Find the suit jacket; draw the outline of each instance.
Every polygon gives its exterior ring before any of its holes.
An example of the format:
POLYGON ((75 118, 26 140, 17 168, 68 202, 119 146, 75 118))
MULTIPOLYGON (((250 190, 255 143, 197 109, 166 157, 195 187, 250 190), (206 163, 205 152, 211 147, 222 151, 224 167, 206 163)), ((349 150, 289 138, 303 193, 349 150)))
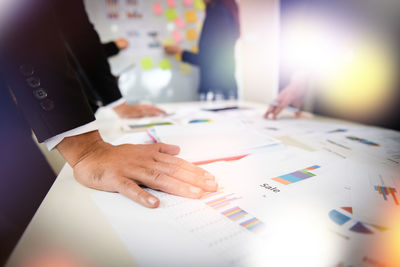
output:
MULTIPOLYGON (((16 9, 3 13, 8 15, 7 25, 1 24, 0 39, 0 148, 0 266, 4 262, 26 227, 54 180, 55 175, 31 138, 31 128, 40 142, 56 135, 93 121, 94 117, 74 68, 70 61, 63 36, 61 20, 56 19, 56 11, 53 0, 14 0, 13 4, 16 9)), ((87 37, 81 40, 82 46, 87 48, 87 37)), ((95 36, 88 27, 88 36, 95 36)), ((74 13, 70 13, 70 17, 74 18, 74 13)))
POLYGON ((206 93, 210 91, 216 93, 221 93, 227 98, 231 96, 237 97, 237 86, 235 78, 235 70, 234 49, 236 42, 239 37, 239 30, 233 17, 221 1, 219 1, 213 5, 208 5, 202 31, 199 42, 199 53, 193 53, 185 50, 182 55, 182 61, 199 66, 200 68, 200 80, 199 93, 206 93))

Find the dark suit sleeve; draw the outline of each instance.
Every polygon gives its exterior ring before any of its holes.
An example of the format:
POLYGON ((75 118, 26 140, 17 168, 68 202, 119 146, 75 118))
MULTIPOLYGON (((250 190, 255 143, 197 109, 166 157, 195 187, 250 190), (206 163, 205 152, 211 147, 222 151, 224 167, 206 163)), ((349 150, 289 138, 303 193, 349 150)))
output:
POLYGON ((199 54, 187 51, 188 50, 184 50, 182 54, 182 61, 188 63, 192 64, 193 65, 200 66, 199 54))
POLYGON ((64 38, 70 47, 84 72, 90 82, 92 87, 101 98, 104 105, 106 105, 121 98, 122 96, 119 90, 117 82, 110 69, 105 52, 98 35, 93 26, 90 22, 82 0, 72 0, 68 1, 60 0, 54 0, 56 5, 57 18, 61 27, 64 38))
POLYGON ((33 1, 17 0, 26 4, 21 12, 26 13, 14 16, 14 20, 9 20, 7 29, 2 32, 4 38, 0 45, 1 71, 9 88, 10 94, 14 95, 15 101, 23 113, 40 142, 56 135, 93 121, 94 117, 86 98, 73 71, 66 58, 65 48, 56 24, 53 9, 48 4, 52 1, 42 0, 33 1))
POLYGON ((111 57, 117 55, 120 51, 115 42, 114 41, 110 41, 112 42, 104 43, 102 45, 105 52, 106 57, 111 57))

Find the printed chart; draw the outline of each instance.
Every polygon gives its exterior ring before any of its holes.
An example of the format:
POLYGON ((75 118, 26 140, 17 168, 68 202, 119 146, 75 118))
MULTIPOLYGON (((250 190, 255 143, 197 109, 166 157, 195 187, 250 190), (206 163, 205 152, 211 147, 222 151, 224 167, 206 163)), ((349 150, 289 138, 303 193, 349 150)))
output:
POLYGON ((397 192, 395 188, 391 187, 381 186, 374 186, 375 191, 379 192, 380 196, 381 194, 382 196, 385 201, 389 201, 389 195, 391 196, 393 200, 396 205, 399 205, 399 201, 397 196, 397 192))
POLYGON ((320 166, 316 165, 303 169, 287 174, 277 177, 271 179, 282 184, 287 185, 294 183, 316 176, 316 175, 310 172, 311 171, 320 168, 320 166))
POLYGON ((362 234, 372 234, 378 231, 381 232, 386 230, 388 229, 377 225, 370 224, 353 219, 353 211, 352 207, 342 207, 338 209, 334 209, 329 212, 329 215, 330 219, 338 225, 345 227, 347 227, 349 231, 362 234))

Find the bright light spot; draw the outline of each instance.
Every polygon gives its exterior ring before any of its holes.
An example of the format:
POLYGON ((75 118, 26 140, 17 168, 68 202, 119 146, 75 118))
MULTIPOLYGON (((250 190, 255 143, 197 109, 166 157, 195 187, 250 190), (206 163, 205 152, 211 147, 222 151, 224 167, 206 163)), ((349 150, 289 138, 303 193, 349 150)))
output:
POLYGON ((175 30, 175 24, 171 22, 167 23, 167 29, 170 33, 171 32, 175 30))
POLYGON ((163 88, 165 88, 170 82, 172 77, 172 73, 171 70, 163 70, 159 68, 149 70, 142 73, 141 80, 141 85, 147 89, 153 96, 157 96, 163 88))
POLYGON ((137 80, 137 74, 133 71, 129 71, 122 74, 119 79, 119 87, 121 92, 123 96, 128 96, 130 90, 135 87, 137 80))

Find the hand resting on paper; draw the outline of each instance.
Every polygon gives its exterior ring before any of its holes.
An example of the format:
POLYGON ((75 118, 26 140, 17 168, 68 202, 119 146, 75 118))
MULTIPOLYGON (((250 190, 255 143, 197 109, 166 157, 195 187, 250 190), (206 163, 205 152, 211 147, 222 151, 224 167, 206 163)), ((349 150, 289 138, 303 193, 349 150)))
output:
POLYGON ((217 186, 214 176, 202 169, 188 162, 173 156, 179 153, 179 147, 160 143, 151 145, 124 145, 114 146, 103 141, 97 131, 65 138, 57 147, 57 148, 73 169, 76 180, 85 186, 104 191, 120 193, 125 196, 148 208, 155 208, 159 206, 159 200, 148 192, 141 188, 140 185, 180 196, 191 198, 199 198, 205 191, 217 191, 217 186))

